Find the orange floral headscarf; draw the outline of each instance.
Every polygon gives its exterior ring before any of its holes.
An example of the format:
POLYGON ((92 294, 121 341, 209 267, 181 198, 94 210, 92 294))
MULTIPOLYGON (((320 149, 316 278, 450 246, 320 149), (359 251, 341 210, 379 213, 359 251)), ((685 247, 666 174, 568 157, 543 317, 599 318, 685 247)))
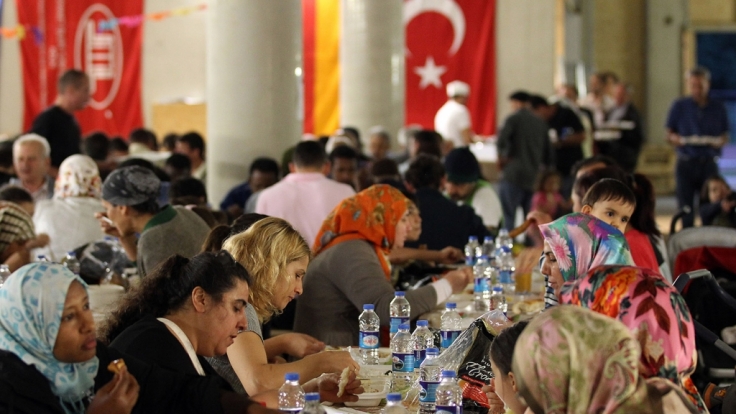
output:
POLYGON ((394 243, 397 224, 408 209, 410 201, 398 190, 388 185, 382 184, 372 186, 351 197, 345 199, 330 213, 323 223, 312 247, 315 257, 323 251, 340 243, 351 240, 365 240, 373 244, 380 262, 387 278, 391 277, 388 256, 394 243))

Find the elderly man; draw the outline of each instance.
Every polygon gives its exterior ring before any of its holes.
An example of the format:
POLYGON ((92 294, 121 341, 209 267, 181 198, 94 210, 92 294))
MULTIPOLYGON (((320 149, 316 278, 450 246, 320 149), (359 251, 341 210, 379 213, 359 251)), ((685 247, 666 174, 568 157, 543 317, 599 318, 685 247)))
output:
POLYGON ((183 207, 173 207, 169 205, 161 208, 158 201, 160 182, 154 173, 149 169, 138 166, 130 166, 117 169, 108 176, 103 185, 102 192, 102 204, 106 211, 97 215, 103 231, 119 239, 129 259, 137 261, 139 275, 144 276, 169 257, 175 253, 190 258, 198 253, 210 230, 208 225, 195 213, 183 207), (136 234, 140 235, 136 241, 136 234))
POLYGON ((676 191, 679 209, 690 206, 692 211, 683 217, 683 227, 693 226, 696 199, 704 183, 710 176, 718 174, 717 157, 721 155, 721 149, 728 140, 728 119, 726 109, 723 103, 709 98, 710 74, 707 69, 699 67, 688 72, 687 84, 691 95, 677 100, 671 105, 666 124, 668 140, 676 149, 677 154, 676 177, 676 191))
POLYGON ((48 176, 51 164, 51 149, 47 140, 43 137, 36 134, 26 134, 17 139, 13 145, 13 163, 17 178, 10 179, 10 184, 23 188, 29 192, 35 201, 50 199, 52 198, 54 189, 54 180, 48 176))
POLYGON ((502 208, 499 198, 489 183, 481 178, 479 163, 468 147, 454 149, 446 156, 444 164, 447 175, 445 186, 446 195, 460 205, 468 205, 472 207, 477 215, 481 217, 485 226, 492 230, 497 229, 502 218, 502 208))
POLYGON ((446 89, 448 100, 440 109, 437 113, 434 120, 435 130, 442 135, 445 140, 452 142, 455 147, 459 147, 466 146, 473 142, 472 122, 468 108, 466 106, 470 90, 469 85, 460 81, 454 81, 447 84, 446 89))

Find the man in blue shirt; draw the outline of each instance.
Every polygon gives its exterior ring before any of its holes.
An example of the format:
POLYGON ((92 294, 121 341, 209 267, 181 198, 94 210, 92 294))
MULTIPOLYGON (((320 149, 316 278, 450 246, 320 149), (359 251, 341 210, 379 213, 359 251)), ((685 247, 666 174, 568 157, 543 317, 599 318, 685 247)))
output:
POLYGON ((728 121, 726 109, 723 103, 709 99, 710 73, 706 68, 698 67, 688 73, 687 82, 690 96, 675 100, 670 109, 666 125, 669 141, 676 149, 677 155, 676 178, 676 191, 679 209, 690 206, 691 212, 683 217, 683 228, 692 227, 694 219, 696 198, 706 180, 711 176, 718 174, 717 158, 721 153, 721 149, 728 139, 728 121))
POLYGON ((270 158, 262 157, 254 160, 250 166, 249 177, 248 181, 242 183, 231 189, 220 204, 220 210, 226 212, 230 220, 232 220, 243 214, 246 202, 252 194, 270 186, 277 182, 279 178, 279 168, 277 162, 270 158))

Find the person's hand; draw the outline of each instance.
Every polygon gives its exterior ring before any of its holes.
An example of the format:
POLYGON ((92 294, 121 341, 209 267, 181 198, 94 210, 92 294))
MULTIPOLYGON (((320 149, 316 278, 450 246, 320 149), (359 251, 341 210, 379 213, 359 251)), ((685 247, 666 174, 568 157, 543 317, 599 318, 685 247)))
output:
POLYGON ((347 367, 352 367, 354 371, 359 369, 359 364, 351 357, 349 352, 345 351, 324 351, 319 353, 306 356, 304 360, 309 360, 314 362, 315 366, 319 368, 322 372, 329 373, 335 373, 340 374, 347 367))
POLYGON ((680 135, 675 133, 669 133, 667 137, 668 142, 674 146, 679 147, 684 145, 683 141, 680 135))
POLYGON ((139 385, 135 378, 128 372, 127 367, 123 367, 115 375, 111 381, 97 391, 94 398, 87 409, 86 414, 126 414, 131 412, 138 399, 139 391, 139 385))
POLYGON ((463 267, 458 269, 451 271, 445 274, 443 278, 449 282, 452 288, 454 294, 462 293, 467 285, 473 280, 473 275, 471 267, 463 267))
POLYGON ((45 233, 41 233, 36 236, 36 238, 29 240, 25 243, 25 249, 32 249, 37 248, 44 247, 48 245, 50 241, 50 237, 45 233))
POLYGON ((286 346, 285 350, 288 355, 301 359, 308 355, 314 354, 323 351, 325 348, 325 344, 317 339, 305 334, 297 333, 290 333, 286 334, 283 334, 286 346))
POLYGON ((364 392, 361 381, 356 378, 355 370, 351 370, 349 376, 348 381, 343 394, 340 398, 337 395, 339 388, 340 374, 324 374, 317 379, 320 396, 320 401, 327 401, 335 403, 348 402, 355 402, 359 399, 357 395, 364 392))
POLYGON ((254 403, 249 405, 246 410, 247 414, 281 414, 282 412, 277 410, 271 409, 268 408, 258 403, 254 403))
POLYGON ((101 230, 106 234, 118 238, 123 237, 119 231, 112 221, 107 217, 105 213, 98 212, 94 215, 100 224, 101 230))
POLYGON ((464 259, 464 253, 459 249, 455 247, 449 246, 439 251, 440 255, 437 261, 444 264, 451 264, 456 263, 464 259))
POLYGON ((495 392, 494 380, 492 380, 491 384, 482 386, 482 390, 486 395, 490 406, 489 410, 489 414, 504 414, 506 411, 505 404, 495 392))
POLYGON ((721 207, 723 212, 728 212, 726 213, 733 211, 736 206, 736 201, 727 199, 725 199, 721 201, 721 207))
POLYGON ((553 221, 552 217, 548 214, 542 211, 538 210, 534 210, 527 214, 526 219, 529 219, 535 221, 537 225, 549 223, 553 221))

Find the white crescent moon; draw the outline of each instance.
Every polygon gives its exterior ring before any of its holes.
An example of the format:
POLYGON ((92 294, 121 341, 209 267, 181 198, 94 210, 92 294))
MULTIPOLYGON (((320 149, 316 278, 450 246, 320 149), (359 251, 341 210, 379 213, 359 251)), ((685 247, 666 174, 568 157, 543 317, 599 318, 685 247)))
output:
POLYGON ((462 10, 459 5, 452 0, 409 0, 404 3, 403 10, 403 20, 405 27, 415 17, 425 12, 435 12, 447 17, 453 26, 454 34, 453 42, 449 51, 451 55, 456 53, 462 44, 464 38, 466 26, 465 18, 462 10))

